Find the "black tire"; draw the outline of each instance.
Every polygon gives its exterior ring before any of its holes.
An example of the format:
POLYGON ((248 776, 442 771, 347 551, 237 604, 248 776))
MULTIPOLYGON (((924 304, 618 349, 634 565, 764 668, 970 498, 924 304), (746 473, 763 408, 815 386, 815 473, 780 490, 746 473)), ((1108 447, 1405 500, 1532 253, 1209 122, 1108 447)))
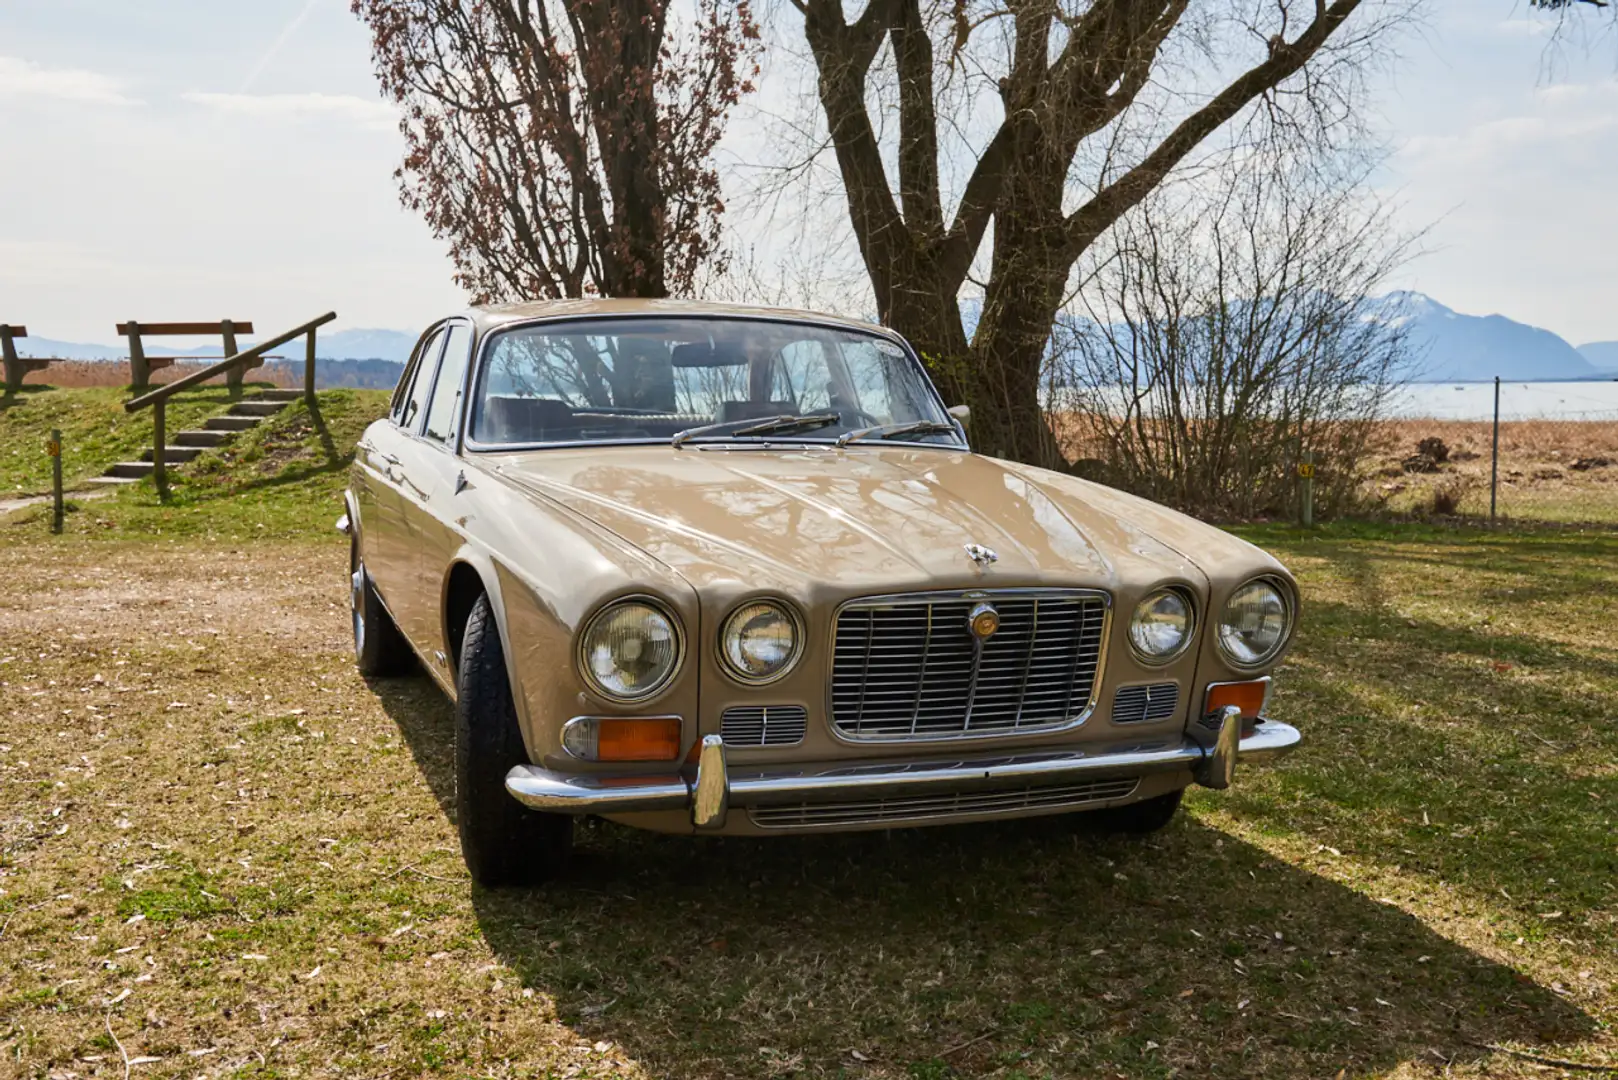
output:
POLYGON ((1183 793, 1183 789, 1121 806, 1106 808, 1089 815, 1100 828, 1109 832, 1140 835, 1154 833, 1168 826, 1175 816, 1181 804, 1183 793))
POLYGON ((474 603, 463 638, 455 713, 456 816, 465 861, 474 881, 488 887, 532 885, 556 876, 566 868, 572 845, 572 817, 528 810, 505 790, 505 776, 512 766, 528 762, 520 731, 500 638, 486 594, 474 603))
POLYGON ((358 553, 357 539, 351 546, 351 572, 350 581, 351 619, 357 668, 364 676, 383 676, 396 674, 408 669, 413 657, 408 644, 382 603, 358 553))

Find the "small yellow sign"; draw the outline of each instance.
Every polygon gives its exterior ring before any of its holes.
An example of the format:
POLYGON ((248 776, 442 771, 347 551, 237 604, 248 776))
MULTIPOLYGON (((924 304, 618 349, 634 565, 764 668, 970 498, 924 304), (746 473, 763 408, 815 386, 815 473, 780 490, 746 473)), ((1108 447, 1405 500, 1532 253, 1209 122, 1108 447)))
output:
POLYGON ((1306 462, 1297 464, 1297 474, 1300 478, 1307 479, 1312 479, 1315 475, 1315 464, 1306 462))
POLYGON ((55 439, 48 439, 46 446, 48 457, 57 458, 61 456, 61 444, 59 440, 55 439))

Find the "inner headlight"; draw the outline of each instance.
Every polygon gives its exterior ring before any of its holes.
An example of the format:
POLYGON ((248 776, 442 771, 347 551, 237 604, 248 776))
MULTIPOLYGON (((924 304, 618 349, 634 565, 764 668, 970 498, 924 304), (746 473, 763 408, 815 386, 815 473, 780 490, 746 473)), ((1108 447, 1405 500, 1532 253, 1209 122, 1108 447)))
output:
POLYGON ((721 637, 721 656, 731 674, 743 682, 758 683, 770 681, 786 673, 797 658, 799 647, 798 624, 791 612, 781 605, 770 600, 744 604, 731 614, 724 624, 721 637))
POLYGON ((679 631, 671 616, 652 604, 641 600, 626 600, 609 605, 591 619, 580 637, 580 664, 583 675, 595 690, 606 697, 621 701, 633 701, 651 696, 666 686, 677 670, 681 651, 679 631))
POLYGON ((1186 596, 1178 590, 1169 589, 1150 594, 1136 607, 1129 630, 1131 644, 1140 658, 1149 663, 1163 663, 1182 652, 1190 640, 1193 624, 1191 605, 1186 596))
POLYGON ((1218 630, 1218 643, 1226 658, 1236 666, 1253 667, 1261 665, 1275 657, 1286 642, 1291 624, 1290 602, 1287 593, 1272 580, 1258 579, 1241 586, 1225 605, 1218 630))

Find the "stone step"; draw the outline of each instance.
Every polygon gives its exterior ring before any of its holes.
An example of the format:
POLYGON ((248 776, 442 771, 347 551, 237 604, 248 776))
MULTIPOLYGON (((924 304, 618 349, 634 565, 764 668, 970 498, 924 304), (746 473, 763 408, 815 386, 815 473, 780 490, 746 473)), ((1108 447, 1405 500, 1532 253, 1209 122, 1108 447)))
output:
MULTIPOLYGON (((101 486, 118 486, 138 483, 138 476, 105 475, 91 478, 85 481, 87 484, 101 486)), ((150 471, 151 467, 150 463, 129 463, 129 464, 145 468, 150 471)))
POLYGON ((215 447, 228 442, 233 438, 234 432, 227 430, 189 430, 180 432, 173 436, 173 443, 178 446, 193 447, 215 447))
POLYGON ((237 432, 251 429, 262 423, 262 418, 258 416, 215 416, 207 419, 204 424, 204 429, 217 432, 237 432))
POLYGON ((229 411, 229 415, 242 416, 266 416, 273 415, 286 408, 287 402, 268 400, 243 400, 233 405, 229 411))
MULTIPOLYGON (((191 461, 201 454, 205 448, 197 446, 166 445, 164 449, 164 460, 166 464, 178 464, 191 461)), ((153 451, 149 449, 142 451, 141 461, 151 461, 153 457, 153 451)))
POLYGON ((294 389, 273 388, 264 390, 256 394, 250 400, 256 400, 290 402, 297 400, 303 396, 303 391, 294 389))
POLYGON ((120 462, 110 466, 105 475, 105 478, 134 480, 149 476, 153 472, 154 464, 149 461, 138 461, 120 462))

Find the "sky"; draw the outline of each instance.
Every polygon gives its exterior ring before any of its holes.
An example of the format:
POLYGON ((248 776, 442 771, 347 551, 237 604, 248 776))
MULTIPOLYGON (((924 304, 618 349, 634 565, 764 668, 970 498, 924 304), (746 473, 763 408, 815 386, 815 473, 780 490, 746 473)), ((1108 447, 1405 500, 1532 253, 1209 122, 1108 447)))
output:
MULTIPOLYGON (((263 334, 336 309, 340 328, 380 327, 413 331, 463 303, 442 244, 400 204, 393 173, 402 151, 392 108, 377 97, 365 29, 339 0, 0 0, 0 321, 27 324, 35 337, 113 343, 118 320, 253 319, 263 334)), ((1408 229, 1427 229, 1424 253, 1389 284, 1418 289, 1463 313, 1499 313, 1553 330, 1574 343, 1618 339, 1618 205, 1608 187, 1618 172, 1618 43, 1611 33, 1553 48, 1544 23, 1512 0, 1430 0, 1423 28, 1398 42, 1398 56, 1376 80, 1373 122, 1393 153, 1377 181, 1408 229)), ((767 119, 744 109, 728 141, 731 158, 745 159, 765 136, 767 119)))

